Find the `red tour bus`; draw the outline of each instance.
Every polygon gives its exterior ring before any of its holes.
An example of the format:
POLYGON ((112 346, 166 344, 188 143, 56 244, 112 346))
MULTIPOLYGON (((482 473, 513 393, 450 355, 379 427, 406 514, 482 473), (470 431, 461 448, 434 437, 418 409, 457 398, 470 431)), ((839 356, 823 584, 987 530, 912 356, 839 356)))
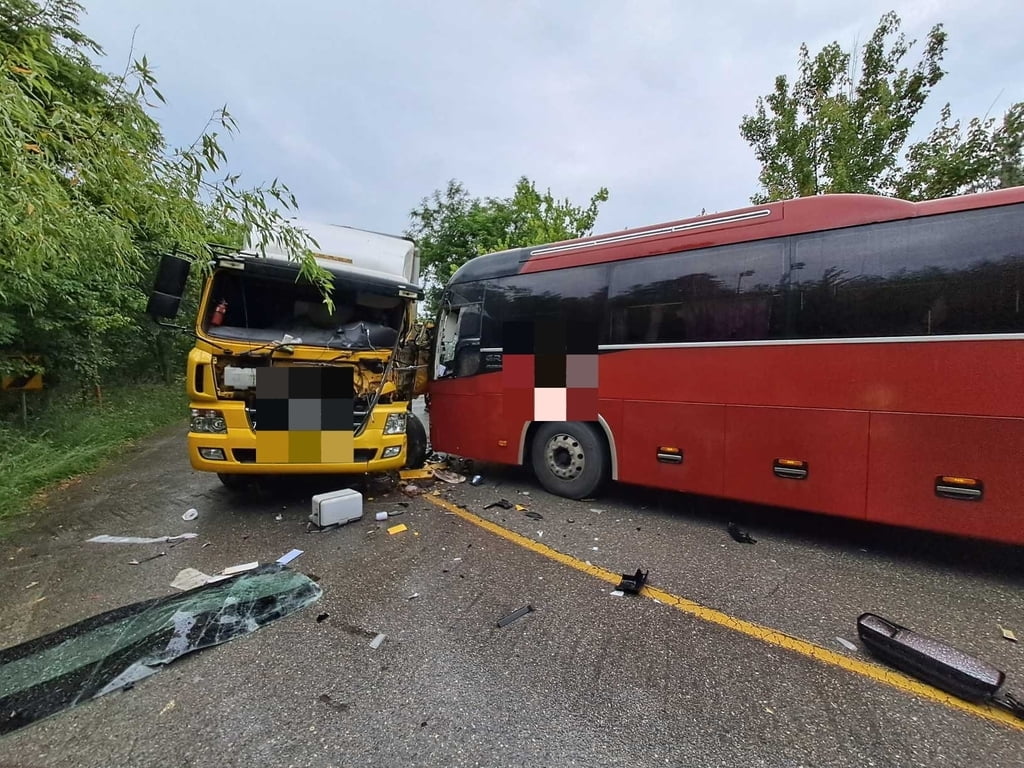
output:
POLYGON ((437 330, 430 397, 433 448, 482 461, 530 465, 546 490, 570 498, 590 497, 608 480, 1024 544, 1024 194, 1022 187, 918 203, 865 195, 830 195, 785 201, 661 225, 479 256, 461 267, 446 285, 437 330))

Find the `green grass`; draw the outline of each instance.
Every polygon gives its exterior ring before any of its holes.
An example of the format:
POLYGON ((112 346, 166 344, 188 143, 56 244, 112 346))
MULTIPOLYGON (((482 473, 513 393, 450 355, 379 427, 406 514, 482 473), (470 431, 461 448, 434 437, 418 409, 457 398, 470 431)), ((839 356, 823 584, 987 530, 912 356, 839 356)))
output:
POLYGON ((94 470, 126 449, 132 441, 174 423, 184 423, 187 412, 187 401, 182 384, 176 382, 173 386, 145 384, 103 390, 103 404, 56 403, 37 419, 31 420, 27 429, 11 425, 0 425, 0 528, 6 529, 14 517, 32 510, 34 498, 42 491, 60 482, 94 470))

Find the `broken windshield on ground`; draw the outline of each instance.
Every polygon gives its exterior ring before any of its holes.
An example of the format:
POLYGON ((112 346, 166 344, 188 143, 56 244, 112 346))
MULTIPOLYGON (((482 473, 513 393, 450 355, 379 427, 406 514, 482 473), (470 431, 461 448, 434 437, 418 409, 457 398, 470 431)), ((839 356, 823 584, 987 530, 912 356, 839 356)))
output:
POLYGON ((328 309, 317 287, 309 283, 225 270, 215 274, 202 323, 207 333, 216 338, 263 342, 283 340, 286 333, 295 343, 343 349, 391 349, 396 343, 404 315, 406 300, 396 295, 386 295, 385 286, 371 281, 364 285, 351 281, 335 280, 332 296, 334 311, 328 309))
POLYGON ((248 634, 271 622, 295 612, 317 601, 323 593, 319 586, 304 575, 275 563, 239 576, 179 594, 140 602, 98 615, 34 640, 0 651, 0 734, 8 733, 84 701, 128 687, 184 655, 248 634))

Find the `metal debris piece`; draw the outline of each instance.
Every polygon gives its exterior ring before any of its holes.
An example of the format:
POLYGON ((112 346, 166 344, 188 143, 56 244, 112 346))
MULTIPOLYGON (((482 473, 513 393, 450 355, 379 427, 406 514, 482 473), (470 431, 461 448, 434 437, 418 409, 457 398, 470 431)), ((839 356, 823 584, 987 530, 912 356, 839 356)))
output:
POLYGON ((483 484, 485 479, 480 475, 474 475, 470 480, 470 485, 475 486, 479 486, 483 484))
POLYGON ((498 501, 487 505, 482 509, 487 510, 496 507, 507 510, 510 510, 514 508, 514 506, 511 502, 503 498, 498 501))
POLYGON ((529 511, 529 510, 525 512, 525 516, 532 519, 539 520, 543 519, 543 515, 541 513, 534 511, 529 511))
POLYGON ((198 511, 194 508, 189 508, 182 516, 182 520, 187 521, 195 520, 198 516, 198 511))
POLYGON ((727 531, 734 540, 739 543, 747 543, 752 544, 756 543, 756 539, 754 538, 748 533, 739 528, 737 524, 733 522, 730 522, 727 527, 727 531))
POLYGON ((836 641, 841 645, 851 651, 857 651, 857 646, 850 641, 836 635, 836 641))
POLYGON ((378 633, 373 639, 368 646, 372 649, 375 650, 381 646, 387 635, 383 633, 378 633))
POLYGON ((1018 642, 1017 638, 1015 634, 1011 629, 1005 628, 1000 625, 997 625, 1001 631, 1003 637, 1008 640, 1014 642, 1018 642))
POLYGON ((39 585, 39 581, 33 581, 28 584, 23 588, 27 589, 30 589, 39 585))
POLYGON ((418 592, 414 593, 413 593, 406 598, 409 600, 417 599, 420 596, 418 592))
POLYGON ((165 556, 167 554, 164 552, 160 552, 140 560, 135 558, 128 563, 134 565, 139 565, 146 562, 165 556))
POLYGON ((397 524, 399 525, 392 526, 387 529, 389 535, 399 534, 408 530, 408 527, 404 524, 397 524))
POLYGON ((304 553, 303 550, 293 548, 288 552, 280 557, 276 562, 283 565, 291 562, 304 553))
POLYGON ((393 510, 386 513, 387 517, 393 517, 403 515, 406 510, 400 509, 398 510, 393 510))
POLYGON ((519 619, 535 610, 530 604, 522 607, 502 618, 497 622, 497 626, 500 628, 504 627, 519 619))
POLYGON ((622 575, 622 580, 616 589, 636 594, 640 592, 647 580, 649 571, 643 571, 639 567, 633 575, 625 574, 622 575))

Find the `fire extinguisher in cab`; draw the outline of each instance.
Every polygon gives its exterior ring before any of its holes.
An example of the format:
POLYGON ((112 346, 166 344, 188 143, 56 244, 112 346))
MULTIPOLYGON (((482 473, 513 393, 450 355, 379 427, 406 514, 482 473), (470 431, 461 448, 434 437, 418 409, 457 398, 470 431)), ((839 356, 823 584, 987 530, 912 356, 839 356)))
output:
POLYGON ((223 322, 228 306, 227 302, 225 300, 221 300, 216 307, 212 315, 210 322, 212 326, 221 326, 223 322))

